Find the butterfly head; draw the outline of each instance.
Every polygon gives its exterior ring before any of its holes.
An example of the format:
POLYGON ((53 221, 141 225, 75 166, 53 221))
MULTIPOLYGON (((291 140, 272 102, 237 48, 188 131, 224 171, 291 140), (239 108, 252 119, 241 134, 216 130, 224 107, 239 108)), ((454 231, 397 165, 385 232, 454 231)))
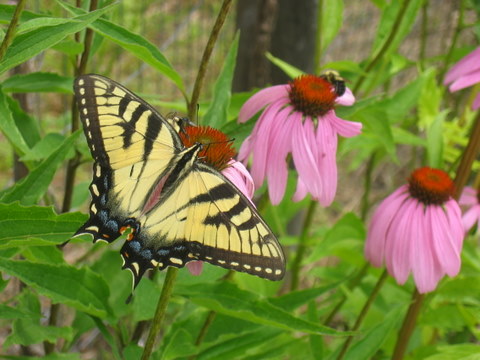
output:
POLYGON ((235 155, 235 151, 232 142, 223 132, 208 126, 186 126, 183 131, 179 134, 183 144, 188 148, 201 143, 202 148, 198 155, 198 158, 208 164, 220 171, 228 167, 228 163, 235 155))

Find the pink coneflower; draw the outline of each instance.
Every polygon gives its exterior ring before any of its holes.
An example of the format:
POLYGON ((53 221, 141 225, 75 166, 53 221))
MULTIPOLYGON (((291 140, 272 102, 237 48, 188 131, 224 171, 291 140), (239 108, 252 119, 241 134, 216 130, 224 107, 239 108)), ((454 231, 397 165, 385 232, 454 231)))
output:
MULTIPOLYGON (((446 85, 450 84, 449 89, 452 93, 465 88, 480 83, 480 47, 479 47, 463 58, 452 67, 445 76, 444 83, 446 85)), ((480 108, 480 92, 476 97, 472 105, 473 110, 480 108)))
POLYGON ((465 232, 467 232, 476 224, 478 229, 480 226, 480 203, 479 192, 471 187, 465 187, 459 200, 459 204, 463 206, 467 209, 462 216, 462 221, 465 232))
MULTIPOLYGON (((203 150, 199 153, 198 158, 220 171, 228 179, 249 199, 253 198, 254 186, 253 180, 249 173, 243 164, 232 159, 235 154, 232 143, 225 134, 218 130, 210 127, 198 126, 186 126, 183 132, 179 133, 183 144, 187 147, 190 147, 197 143, 205 144, 203 150)), ((200 275, 203 268, 203 261, 189 261, 186 265, 192 275, 200 275)))
POLYGON ((263 108, 265 108, 257 122, 252 133, 241 146, 238 158, 245 163, 253 154, 251 173, 257 188, 267 179, 270 199, 273 204, 278 204, 284 196, 288 173, 287 156, 290 152, 298 174, 297 190, 294 196, 294 201, 299 201, 309 193, 324 206, 331 204, 336 193, 337 179, 336 154, 338 134, 348 138, 359 134, 362 126, 360 123, 342 120, 336 116, 334 109, 336 105, 352 105, 355 99, 351 91, 347 88, 342 96, 338 96, 335 85, 322 76, 302 75, 286 85, 278 85, 263 89, 251 97, 242 107, 238 118, 239 122, 245 122, 263 108))
POLYGON ((458 274, 461 264, 460 255, 464 235, 459 204, 452 198, 453 188, 453 183, 446 173, 440 170, 424 167, 414 171, 410 177, 408 185, 403 185, 381 203, 374 213, 368 232, 365 247, 365 256, 374 266, 379 267, 385 263, 388 271, 396 280, 399 284, 403 285, 411 272, 419 293, 432 292, 441 278, 445 275, 454 276, 458 274))

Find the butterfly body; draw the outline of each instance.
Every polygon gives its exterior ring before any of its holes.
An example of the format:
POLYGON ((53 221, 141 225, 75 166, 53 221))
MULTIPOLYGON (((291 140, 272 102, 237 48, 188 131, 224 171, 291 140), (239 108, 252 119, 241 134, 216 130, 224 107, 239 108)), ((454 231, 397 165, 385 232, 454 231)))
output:
POLYGON ((179 135, 188 122, 181 118, 165 119, 147 103, 114 81, 98 75, 83 75, 76 80, 74 89, 85 133, 94 161, 92 182, 90 186, 91 197, 90 217, 75 235, 88 234, 93 236, 94 241, 103 240, 111 242, 118 238, 126 229, 131 229, 121 250, 125 268, 133 271, 135 287, 147 269, 154 268, 164 269, 168 266, 183 267, 188 261, 201 260, 226 268, 245 272, 272 280, 278 280, 283 277, 285 269, 283 252, 275 236, 250 202, 221 172, 203 161, 199 155, 205 146, 198 142, 186 148, 179 135))

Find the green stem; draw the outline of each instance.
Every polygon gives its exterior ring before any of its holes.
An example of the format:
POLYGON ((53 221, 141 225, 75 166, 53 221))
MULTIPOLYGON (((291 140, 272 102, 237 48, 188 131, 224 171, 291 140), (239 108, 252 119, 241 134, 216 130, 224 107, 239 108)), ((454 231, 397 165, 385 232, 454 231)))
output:
POLYGON ((202 57, 198 73, 195 82, 190 101, 188 104, 188 115, 189 119, 194 119, 196 114, 196 109, 198 102, 201 89, 202 88, 208 64, 215 44, 217 40, 230 8, 232 4, 232 0, 224 0, 221 8, 209 38, 202 57))
POLYGON ((317 25, 315 37, 315 41, 314 66, 315 72, 316 74, 320 73, 321 68, 322 46, 322 37, 323 23, 322 19, 323 13, 323 6, 324 8, 323 0, 319 0, 317 7, 317 25))
POLYGON ((423 5, 422 7, 421 20, 421 33, 420 37, 419 56, 419 61, 420 67, 423 71, 424 70, 425 66, 425 61, 426 47, 428 35, 428 10, 429 2, 430 1, 426 0, 423 5))
POLYGON ((439 77, 443 83, 445 75, 450 64, 453 53, 456 47, 458 41, 459 35, 463 27, 464 19, 465 5, 464 1, 460 1, 460 6, 458 19, 452 39, 449 49, 445 57, 444 63, 441 71, 439 77))
POLYGON ((374 68, 383 57, 386 52, 392 43, 399 29, 404 15, 409 5, 411 0, 406 0, 402 2, 402 6, 399 11, 396 18, 391 31, 388 37, 383 44, 381 48, 373 59, 369 63, 366 67, 364 73, 366 75, 362 75, 354 86, 353 93, 355 93, 359 90, 363 83, 366 79, 367 74, 374 68))
MULTIPOLYGON (((474 122, 468 144, 463 153, 462 158, 458 167, 454 183, 455 187, 454 198, 458 200, 469 177, 473 163, 480 150, 480 112, 478 112, 474 122)), ((406 315, 400 331, 392 360, 399 360, 403 358, 410 338, 413 332, 415 325, 424 297, 415 289, 413 296, 413 300, 406 315)))
POLYGON ((361 213, 360 215, 362 220, 365 221, 370 206, 369 201, 369 197, 371 188, 371 184, 373 171, 376 155, 374 152, 370 157, 367 165, 365 173, 364 190, 363 195, 361 201, 361 213))
POLYGON ((16 27, 20 19, 21 14, 25 6, 26 0, 19 0, 14 13, 12 19, 9 24, 7 31, 3 40, 0 46, 0 61, 2 60, 9 46, 13 40, 15 33, 16 27))
MULTIPOLYGON (((203 325, 195 342, 195 345, 198 346, 202 343, 204 339, 207 334, 209 328, 213 322, 216 316, 217 312, 212 310, 208 313, 203 325)), ((223 281, 230 281, 233 277, 235 275, 235 271, 231 270, 229 270, 227 274, 220 280, 223 281)), ((195 355, 191 357, 190 356, 190 360, 196 359, 196 355, 195 355)))
MULTIPOLYGON (((74 157, 68 161, 65 179, 65 189, 62 207, 62 212, 66 212, 70 211, 73 194, 74 185, 75 181, 76 171, 80 163, 81 157, 80 153, 77 151, 74 157)), ((89 28, 87 28, 84 41, 84 50, 78 63, 78 65, 75 69, 75 76, 79 76, 85 73, 87 63, 90 55, 90 51, 93 38, 93 31, 89 28)), ((71 109, 71 133, 72 133, 79 129, 80 121, 75 97, 73 95, 71 109)), ((91 0, 89 11, 91 12, 97 9, 98 5, 98 0, 91 0)))
POLYGON ((161 328, 162 323, 165 316, 167 305, 171 296, 173 288, 174 283, 178 273, 178 269, 174 267, 168 267, 162 290, 157 306, 156 310, 150 329, 141 359, 142 360, 148 360, 153 350, 156 338, 161 328))
POLYGON ((418 293, 417 289, 415 289, 412 296, 412 301, 410 306, 404 319, 397 341, 392 358, 392 360, 402 360, 406 351, 408 344, 410 338, 412 334, 415 327, 416 321, 423 303, 425 295, 418 293))
POLYGON ((299 274, 302 261, 307 247, 307 243, 308 235, 313 218, 314 213, 317 205, 317 201, 311 200, 309 205, 300 236, 296 256, 292 264, 292 270, 291 291, 298 289, 299 279, 299 274))
MULTIPOLYGON (((384 270, 377 282, 374 288, 367 301, 364 305, 351 331, 357 331, 362 323, 372 304, 379 292, 388 276, 387 270, 384 270)), ((345 355, 347 350, 353 339, 353 336, 349 336, 346 340, 338 356, 337 355, 337 360, 341 360, 345 355)))
POLYGON ((476 118, 475 118, 471 134, 470 135, 468 144, 463 153, 463 155, 457 170, 455 181, 455 189, 454 198, 458 200, 468 180, 471 170, 472 165, 474 161, 479 153, 480 147, 480 112, 477 112, 476 118))
MULTIPOLYGON (((370 265, 367 261, 362 268, 356 276, 349 283, 347 289, 351 290, 358 286, 362 280, 365 275, 366 275, 370 265)), ((344 294, 338 304, 335 307, 329 314, 326 319, 325 322, 326 325, 330 325, 334 318, 345 302, 347 298, 344 294)))

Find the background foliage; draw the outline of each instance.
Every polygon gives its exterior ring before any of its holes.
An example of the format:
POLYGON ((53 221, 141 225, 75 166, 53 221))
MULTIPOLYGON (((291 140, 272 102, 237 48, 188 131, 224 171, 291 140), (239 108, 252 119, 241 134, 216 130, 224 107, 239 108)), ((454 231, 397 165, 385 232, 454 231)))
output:
MULTIPOLYGON (((139 359, 161 289, 165 273, 153 272, 139 284, 131 304, 124 304, 131 290, 131 274, 121 270, 120 240, 111 245, 91 244, 88 237, 71 240, 65 247, 59 247, 85 222, 92 160, 81 130, 72 129, 72 84, 81 54, 88 54, 87 71, 106 75, 135 91, 165 114, 176 111, 184 115, 207 38, 221 4, 216 1, 144 1, 100 2, 97 10, 88 11, 88 3, 77 7, 70 1, 29 2, 20 17, 14 38, 0 62, 0 188, 0 290, 0 340, 4 359, 139 359), (64 207, 65 179, 72 165, 76 170, 71 206, 64 207), (89 53, 84 47, 87 27, 94 32, 89 53)), ((414 167, 427 165, 445 168, 453 175, 475 114, 467 108, 469 92, 451 95, 442 84, 444 74, 452 64, 479 45, 478 5, 476 1, 449 2, 412 0, 347 2, 322 0, 318 19, 317 49, 309 49, 316 68, 301 71, 339 70, 357 96, 356 105, 336 111, 341 118, 364 123, 362 135, 342 142, 339 151, 340 182, 336 202, 327 209, 318 209, 307 235, 308 254, 302 261, 300 288, 291 292, 288 278, 277 284, 237 272, 229 281, 222 281, 228 271, 207 264, 201 277, 193 277, 185 270, 180 271, 161 334, 161 341, 152 358, 159 359, 280 359, 335 359, 361 309, 373 289, 382 270, 367 267, 362 251, 371 207, 402 183, 414 167), (211 320, 204 339, 198 339, 207 318, 211 320)), ((409 359, 478 359, 480 296, 478 235, 470 234, 465 240, 462 271, 456 278, 443 280, 436 292, 428 296, 409 348, 409 359)), ((235 138, 237 148, 252 129, 253 121, 239 126, 235 121, 240 107, 253 91, 231 93, 239 41, 232 9, 211 60, 199 104, 199 122, 216 126, 235 138)), ((367 315, 344 359, 390 359, 398 330, 410 300, 413 282, 400 287, 389 277, 367 315)), ((294 258, 299 240, 298 226, 309 201, 290 202, 295 186, 293 177, 283 202, 276 208, 261 201, 259 206, 287 252, 289 262, 294 258)), ((16 6, 3 3, 0 7, 0 36, 4 38, 16 6)), ((274 54, 267 54, 270 63, 293 77, 299 70, 274 54)), ((256 192, 261 200, 266 190, 264 186, 256 192)))

